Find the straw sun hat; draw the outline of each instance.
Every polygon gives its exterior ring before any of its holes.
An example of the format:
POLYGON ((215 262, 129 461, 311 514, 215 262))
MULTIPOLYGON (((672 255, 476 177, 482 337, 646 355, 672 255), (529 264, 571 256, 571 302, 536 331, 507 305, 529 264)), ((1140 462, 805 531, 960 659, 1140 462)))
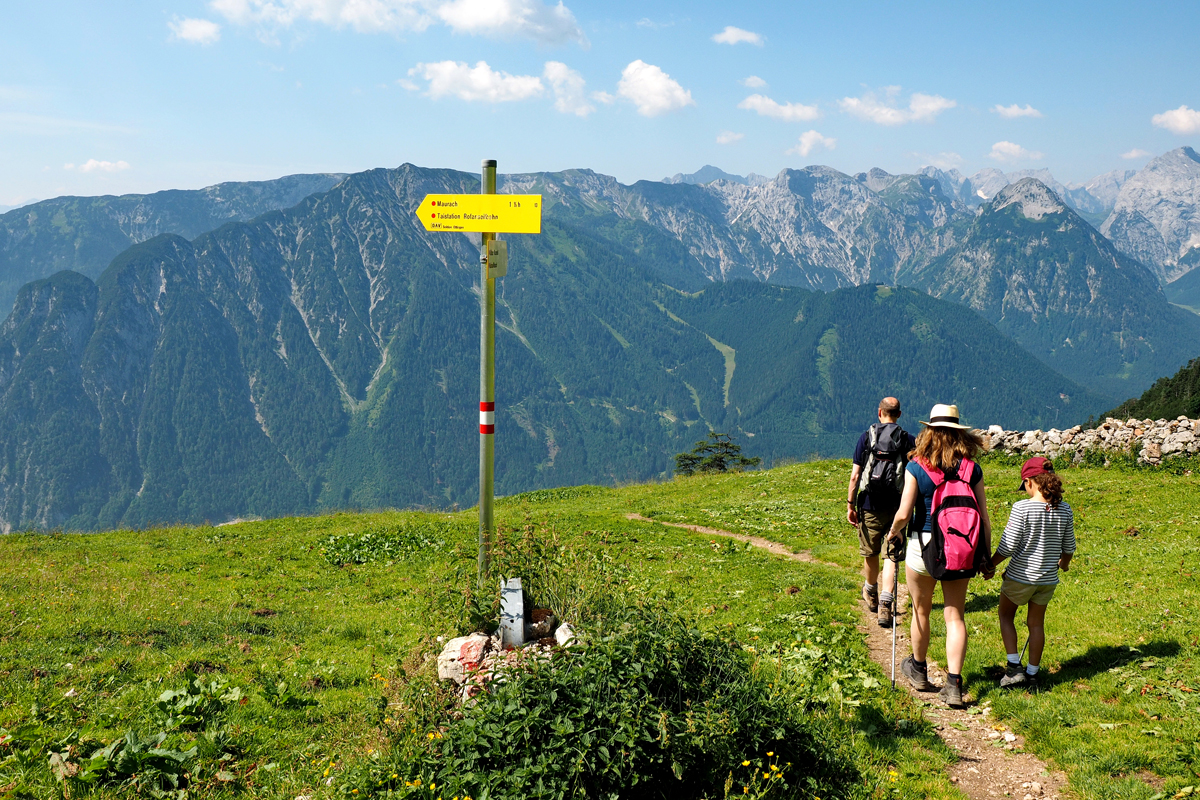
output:
POLYGON ((971 427, 959 423, 960 416, 957 405, 935 404, 931 410, 929 422, 920 421, 921 425, 928 427, 938 427, 960 429, 967 429, 971 427))

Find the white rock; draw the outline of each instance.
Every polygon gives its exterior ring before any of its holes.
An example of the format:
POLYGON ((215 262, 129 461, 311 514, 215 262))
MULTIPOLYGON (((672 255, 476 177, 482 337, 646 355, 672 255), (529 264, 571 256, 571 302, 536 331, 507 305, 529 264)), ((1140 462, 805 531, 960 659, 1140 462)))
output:
POLYGON ((566 647, 575 642, 576 636, 574 631, 570 624, 563 622, 556 630, 554 635, 557 642, 561 647, 566 647))
POLYGON ((460 685, 465 681, 467 673, 478 669, 491 645, 491 639, 484 634, 475 633, 468 636, 455 638, 447 642, 438 658, 438 674, 440 680, 451 680, 460 685))

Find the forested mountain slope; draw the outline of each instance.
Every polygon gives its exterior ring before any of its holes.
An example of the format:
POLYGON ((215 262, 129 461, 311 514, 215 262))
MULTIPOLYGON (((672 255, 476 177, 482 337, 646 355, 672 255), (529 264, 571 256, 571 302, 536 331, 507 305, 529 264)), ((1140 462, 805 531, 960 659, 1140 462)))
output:
POLYGON ((1140 419, 1174 419, 1182 415, 1193 419, 1200 416, 1200 358, 1196 358, 1172 376, 1162 378, 1139 397, 1127 401, 1105 415, 1121 419, 1135 418, 1140 419))
MULTIPOLYGON (((478 192, 474 175, 406 166, 357 174, 294 207, 187 239, 166 234, 131 248, 114 260, 97 281, 66 271, 25 287, 0 331, 0 529, 135 526, 347 507, 471 504, 477 497, 478 255, 468 236, 424 233, 412 212, 427 192, 478 192)), ((934 402, 960 402, 969 421, 1013 427, 1081 421, 1105 403, 1038 363, 972 311, 910 291, 863 287, 824 294, 757 283, 718 284, 694 295, 661 284, 664 268, 683 278, 697 261, 677 238, 637 215, 620 216, 601 206, 575 225, 551 211, 539 236, 509 236, 511 265, 498 290, 497 393, 497 492, 505 494, 543 486, 631 480, 669 473, 672 456, 713 427, 743 431, 748 454, 770 459, 842 452, 870 420, 880 395, 900 395, 913 418, 934 402)))
POLYGON ((290 207, 311 194, 326 191, 345 176, 331 174, 301 174, 268 181, 223 183, 198 190, 172 190, 143 195, 84 197, 60 197, 27 205, 0 215, 0 317, 7 315, 20 286, 67 268, 96 279, 113 258, 128 247, 163 233, 174 233, 190 239, 232 220, 248 220, 270 210, 290 207))

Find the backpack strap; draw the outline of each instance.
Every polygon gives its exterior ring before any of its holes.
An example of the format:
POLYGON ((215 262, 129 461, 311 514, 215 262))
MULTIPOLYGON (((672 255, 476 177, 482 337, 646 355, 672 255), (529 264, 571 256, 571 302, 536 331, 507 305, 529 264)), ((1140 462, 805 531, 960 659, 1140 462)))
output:
POLYGON ((970 479, 973 473, 975 465, 974 462, 969 459, 963 459, 960 463, 958 470, 958 477, 965 483, 970 484, 970 479))
POLYGON ((869 431, 869 447, 872 451, 875 449, 878 442, 879 432, 879 424, 877 423, 870 426, 869 431))
POLYGON ((923 459, 917 457, 916 462, 927 474, 934 485, 935 489, 946 481, 945 474, 923 459))

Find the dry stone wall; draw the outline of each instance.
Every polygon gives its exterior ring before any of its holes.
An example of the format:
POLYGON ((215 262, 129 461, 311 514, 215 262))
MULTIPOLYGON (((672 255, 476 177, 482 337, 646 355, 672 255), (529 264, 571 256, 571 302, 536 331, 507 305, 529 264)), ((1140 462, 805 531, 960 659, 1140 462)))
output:
POLYGON ((1110 418, 1096 428, 1087 430, 1077 426, 1064 430, 1005 431, 999 426, 994 425, 981 433, 990 450, 1029 456, 1041 455, 1051 458, 1066 454, 1074 454, 1075 460, 1080 460, 1087 451, 1136 453, 1140 463, 1159 464, 1165 457, 1175 455, 1193 455, 1200 451, 1200 419, 1194 420, 1181 416, 1176 419, 1140 420, 1135 419, 1121 420, 1110 418))

